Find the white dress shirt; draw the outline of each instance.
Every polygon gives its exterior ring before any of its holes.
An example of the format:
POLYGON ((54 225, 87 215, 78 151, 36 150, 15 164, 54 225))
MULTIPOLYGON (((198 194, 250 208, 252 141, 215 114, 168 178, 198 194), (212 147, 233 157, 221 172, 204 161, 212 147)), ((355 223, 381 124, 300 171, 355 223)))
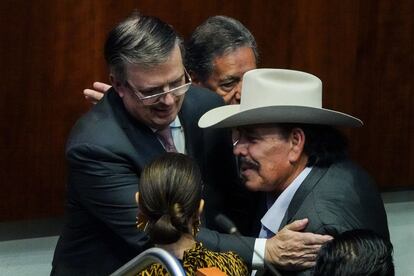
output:
MULTIPOLYGON (((256 239, 254 248, 263 258, 265 253, 265 249, 266 239, 272 237, 277 233, 280 226, 282 220, 288 208, 291 201, 297 190, 311 171, 313 167, 306 167, 293 181, 276 199, 272 198, 269 193, 267 196, 267 206, 268 210, 261 220, 262 226, 258 239, 256 239)), ((254 252, 252 262, 253 268, 263 268, 264 265, 262 259, 254 252)))

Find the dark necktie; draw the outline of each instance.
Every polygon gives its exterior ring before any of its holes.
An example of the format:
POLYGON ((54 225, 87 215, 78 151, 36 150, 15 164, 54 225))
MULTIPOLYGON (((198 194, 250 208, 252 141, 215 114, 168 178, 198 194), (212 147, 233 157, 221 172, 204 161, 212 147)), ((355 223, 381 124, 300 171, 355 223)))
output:
POLYGON ((161 141, 164 146, 165 150, 168 152, 177 152, 177 150, 174 144, 174 142, 172 136, 172 132, 170 126, 167 127, 167 128, 160 130, 159 129, 156 133, 158 137, 161 141))

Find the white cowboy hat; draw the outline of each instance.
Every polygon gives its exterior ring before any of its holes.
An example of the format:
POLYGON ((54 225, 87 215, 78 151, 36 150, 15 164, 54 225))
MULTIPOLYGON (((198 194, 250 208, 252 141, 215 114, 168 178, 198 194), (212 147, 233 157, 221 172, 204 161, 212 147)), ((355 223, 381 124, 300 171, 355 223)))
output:
POLYGON ((271 123, 297 123, 327 125, 359 127, 363 125, 362 121, 347 114, 332 110, 322 108, 322 83, 319 78, 311 74, 299 71, 279 69, 255 69, 245 73, 243 79, 241 101, 239 105, 229 105, 216 108, 205 113, 200 119, 198 123, 199 127, 203 128, 212 127, 218 128, 271 123))

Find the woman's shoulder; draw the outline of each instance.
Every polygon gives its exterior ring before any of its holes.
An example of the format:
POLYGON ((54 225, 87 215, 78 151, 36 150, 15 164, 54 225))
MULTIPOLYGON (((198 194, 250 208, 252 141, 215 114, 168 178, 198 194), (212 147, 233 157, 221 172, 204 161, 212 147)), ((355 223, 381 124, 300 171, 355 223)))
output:
POLYGON ((214 267, 218 268, 229 275, 247 275, 248 271, 246 266, 243 262, 241 258, 235 253, 230 251, 228 252, 220 252, 212 251, 206 248, 200 243, 196 243, 192 249, 188 250, 184 253, 183 260, 183 266, 186 271, 192 270, 195 272, 198 268, 214 267))

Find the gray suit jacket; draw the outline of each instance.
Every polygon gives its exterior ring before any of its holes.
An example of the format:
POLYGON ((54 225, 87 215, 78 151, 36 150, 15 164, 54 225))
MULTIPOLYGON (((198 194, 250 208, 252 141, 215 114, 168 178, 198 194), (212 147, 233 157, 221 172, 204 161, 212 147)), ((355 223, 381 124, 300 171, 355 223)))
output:
MULTIPOLYGON (((305 231, 321 234, 328 234, 334 236, 345 231, 355 229, 369 229, 389 240, 389 233, 386 215, 382 199, 372 178, 362 169, 350 161, 345 161, 337 163, 325 168, 314 167, 295 194, 290 204, 281 224, 280 229, 297 219, 309 218, 309 223, 305 231)), ((283 275, 312 275, 312 269, 300 272, 283 272, 283 275)))

